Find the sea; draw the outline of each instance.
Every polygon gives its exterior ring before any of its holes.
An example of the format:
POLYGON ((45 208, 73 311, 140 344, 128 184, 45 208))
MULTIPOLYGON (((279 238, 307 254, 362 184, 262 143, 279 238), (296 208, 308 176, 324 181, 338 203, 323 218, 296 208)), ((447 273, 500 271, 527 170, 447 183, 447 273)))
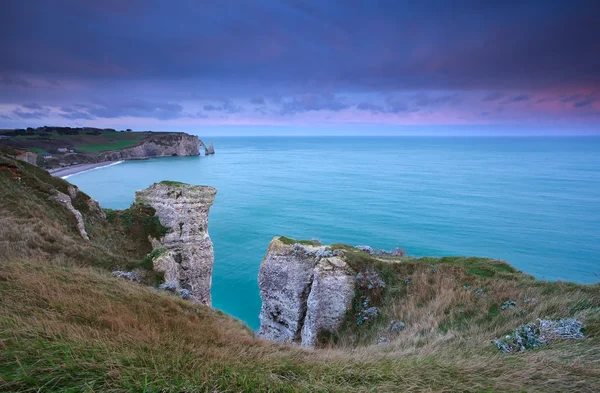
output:
POLYGON ((520 270, 543 280, 565 280, 588 284, 600 282, 600 137, 203 137, 205 143, 214 142, 216 154, 211 156, 173 157, 131 161, 70 176, 68 180, 108 208, 124 209, 133 202, 135 192, 163 179, 217 187, 218 192, 209 217, 209 234, 214 244, 215 258, 212 293, 214 307, 238 318, 255 330, 259 325, 260 299, 257 278, 259 267, 272 237, 280 235, 301 239, 319 239, 324 243, 361 244, 383 249, 403 248, 412 256, 436 256, 455 255, 488 257, 507 261, 520 270))

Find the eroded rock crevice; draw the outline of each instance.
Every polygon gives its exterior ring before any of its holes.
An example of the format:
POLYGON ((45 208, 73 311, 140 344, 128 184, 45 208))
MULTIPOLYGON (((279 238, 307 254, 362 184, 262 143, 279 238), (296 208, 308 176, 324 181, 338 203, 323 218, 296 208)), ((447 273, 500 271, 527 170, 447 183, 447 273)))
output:
POLYGON ((317 246, 294 244, 285 244, 277 238, 273 238, 259 272, 259 282, 260 294, 263 301, 260 316, 261 325, 258 334, 262 338, 282 343, 291 343, 311 347, 316 344, 320 332, 333 332, 341 325, 347 312, 351 307, 354 296, 355 274, 341 257, 334 255, 323 246, 317 246))

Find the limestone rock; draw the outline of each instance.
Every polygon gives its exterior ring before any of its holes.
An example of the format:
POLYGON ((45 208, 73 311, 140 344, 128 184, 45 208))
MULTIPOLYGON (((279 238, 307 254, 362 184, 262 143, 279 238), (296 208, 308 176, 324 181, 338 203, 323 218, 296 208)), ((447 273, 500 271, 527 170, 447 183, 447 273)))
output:
POLYGON ((77 210, 73 206, 71 202, 71 197, 68 195, 53 189, 53 195, 50 196, 49 199, 50 200, 58 202, 65 206, 74 216, 76 220, 78 229, 81 235, 84 239, 89 240, 89 238, 85 229, 85 226, 82 214, 77 210))
POLYGON ((211 306, 211 295, 212 269, 214 261, 213 245, 208 233, 208 214, 216 194, 217 189, 207 186, 196 186, 172 182, 154 183, 147 189, 136 192, 136 202, 153 207, 161 224, 169 229, 163 239, 151 239, 153 246, 167 249, 167 255, 161 255, 153 261, 156 270, 164 272, 167 281, 177 281, 181 289, 187 289, 190 293, 189 300, 211 306))
POLYGON ((260 317, 261 324, 258 334, 262 338, 278 342, 300 344, 304 346, 315 346, 319 332, 334 332, 341 324, 346 313, 350 309, 354 296, 355 274, 341 258, 333 255, 325 246, 304 245, 298 244, 288 245, 281 242, 277 236, 272 241, 259 271, 259 285, 262 302, 260 317))
POLYGON ((205 155, 208 155, 215 154, 214 147, 211 141, 208 147, 200 140, 199 139, 199 143, 205 150, 205 155))
POLYGON ((355 287, 355 278, 346 262, 337 257, 321 258, 314 270, 312 287, 307 302, 307 310, 301 336, 302 346, 314 346, 317 340, 317 336, 320 331, 333 332, 340 326, 344 319, 346 312, 351 308, 355 287))
POLYGON ((259 268, 259 286, 262 305, 259 318, 261 323, 258 335, 263 338, 280 343, 299 343, 301 339, 301 331, 307 307, 307 301, 310 291, 316 262, 314 257, 305 253, 297 253, 290 247, 285 245, 275 238, 271 243, 265 259, 259 268))
POLYGON ((175 260, 173 252, 164 249, 164 252, 161 253, 153 258, 153 269, 158 272, 162 272, 164 275, 165 282, 172 282, 179 284, 182 279, 180 272, 181 269, 179 264, 175 260))
POLYGON ((67 187, 68 193, 71 199, 75 199, 77 195, 78 192, 78 188, 76 186, 70 185, 69 184, 68 189, 67 187))
POLYGON ((86 202, 87 206, 91 213, 96 215, 102 219, 106 220, 106 215, 104 211, 101 207, 98 201, 92 198, 88 198, 86 202))
POLYGON ((199 140, 197 136, 180 133, 172 133, 160 136, 160 135, 155 136, 150 140, 129 148, 124 148, 119 150, 106 152, 99 155, 98 161, 114 161, 136 159, 141 159, 153 157, 178 156, 186 156, 199 155, 199 140))
POLYGON ((210 141, 209 146, 207 150, 207 154, 215 154, 214 147, 212 141, 211 143, 210 141))
POLYGON ((16 155, 16 159, 26 162, 33 165, 37 166, 37 157, 38 157, 35 153, 27 151, 23 152, 23 153, 16 155))

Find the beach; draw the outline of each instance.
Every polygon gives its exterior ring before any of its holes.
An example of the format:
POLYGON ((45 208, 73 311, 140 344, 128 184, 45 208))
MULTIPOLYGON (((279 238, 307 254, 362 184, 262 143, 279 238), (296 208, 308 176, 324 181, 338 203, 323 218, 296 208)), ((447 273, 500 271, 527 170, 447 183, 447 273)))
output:
POLYGON ((60 168, 52 169, 48 171, 51 174, 56 177, 67 178, 74 175, 96 169, 110 166, 118 164, 123 161, 103 161, 103 162, 83 164, 74 165, 60 168))

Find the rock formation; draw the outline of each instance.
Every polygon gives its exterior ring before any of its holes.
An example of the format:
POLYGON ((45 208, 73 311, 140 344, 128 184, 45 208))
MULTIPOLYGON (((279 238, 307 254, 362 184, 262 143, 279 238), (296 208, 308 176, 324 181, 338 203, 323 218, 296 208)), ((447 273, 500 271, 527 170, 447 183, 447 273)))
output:
POLYGON ((26 151, 21 153, 16 156, 16 159, 27 162, 28 163, 37 166, 37 154, 36 154, 32 152, 26 151))
MULTIPOLYGON (((76 220, 78 230, 83 238, 86 240, 89 240, 88 234, 87 234, 82 214, 72 206, 72 198, 68 195, 53 189, 52 194, 49 198, 51 200, 60 203, 64 206, 72 213, 76 220)), ((71 192, 71 190, 68 191, 71 192)))
POLYGON ((351 306, 354 296, 355 274, 341 257, 333 254, 326 247, 296 244, 290 245, 285 244, 277 237, 272 240, 259 272, 259 285, 262 304, 260 316, 261 323, 258 336, 275 342, 300 344, 306 346, 312 346, 316 343, 318 334, 322 332, 334 332, 340 325, 351 306))
POLYGON ((199 143, 203 148, 204 146, 205 151, 205 155, 208 155, 215 154, 214 147, 211 141, 208 147, 200 140, 199 143))
POLYGON ((119 150, 100 153, 98 161, 114 161, 136 159, 141 159, 153 157, 176 156, 188 156, 199 155, 199 140, 197 136, 183 133, 172 133, 168 134, 153 136, 151 139, 133 147, 125 148, 119 150))
POLYGON ((355 283, 355 278, 353 273, 345 262, 337 256, 320 259, 313 271, 313 281, 311 290, 307 300, 307 311, 301 334, 301 342, 303 346, 314 346, 317 341, 318 332, 334 332, 340 325, 343 320, 347 310, 350 309, 354 297, 355 283))
POLYGON ((179 288, 189 290, 189 300, 211 306, 211 298, 210 294, 214 259, 213 246, 208 233, 208 214, 216 194, 216 189, 208 186, 196 186, 173 182, 163 182, 154 184, 147 189, 136 192, 136 203, 147 205, 153 207, 161 224, 169 229, 163 239, 151 239, 155 249, 162 248, 165 252, 160 252, 153 260, 154 270, 164 273, 166 282, 172 283, 179 288))

